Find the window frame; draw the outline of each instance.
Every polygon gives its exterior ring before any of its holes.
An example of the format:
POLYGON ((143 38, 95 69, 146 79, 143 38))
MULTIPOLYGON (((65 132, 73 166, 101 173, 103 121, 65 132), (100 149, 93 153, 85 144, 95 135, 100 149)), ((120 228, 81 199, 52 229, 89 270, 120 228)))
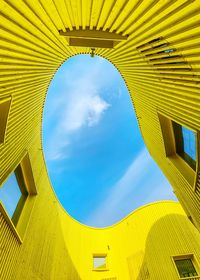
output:
POLYGON ((183 122, 173 116, 171 116, 162 111, 158 110, 157 112, 161 130, 164 146, 166 158, 175 166, 178 171, 185 179, 191 186, 194 192, 196 191, 198 172, 199 172, 200 146, 200 135, 198 130, 188 123, 187 122, 183 122), (173 122, 181 126, 186 128, 191 131, 195 133, 196 143, 196 169, 194 170, 184 158, 180 156, 176 150, 176 143, 173 126, 173 122))
POLYGON ((0 145, 3 144, 5 144, 6 134, 8 122, 9 114, 11 106, 12 97, 10 96, 6 96, 8 97, 4 97, 0 98, 0 120, 1 124, 0 129, 0 145))
POLYGON ((91 270, 96 271, 107 271, 109 270, 108 265, 108 263, 107 254, 103 253, 96 253, 92 255, 92 267, 93 269, 91 270), (94 268, 94 258, 105 258, 105 268, 94 268))
POLYGON ((4 186, 3 185, 11 174, 13 173, 17 174, 16 177, 20 190, 22 194, 19 200, 12 217, 8 214, 6 209, 0 200, 0 212, 3 216, 10 228, 13 233, 18 240, 20 244, 22 243, 24 238, 30 216, 36 199, 37 191, 33 175, 30 160, 27 151, 21 158, 4 180, 0 182, 0 186, 4 186))
POLYGON ((190 279, 199 279, 200 275, 199 270, 199 265, 194 255, 195 254, 190 253, 188 254, 184 254, 172 256, 171 257, 173 263, 176 271, 179 278, 180 279, 182 280, 187 279, 185 280, 190 279), (185 259, 190 259, 194 267, 197 274, 198 275, 194 276, 181 277, 178 270, 177 266, 175 262, 177 260, 183 260, 185 259))
POLYGON ((174 121, 172 121, 173 133, 174 133, 175 143, 176 154, 182 158, 194 171, 196 171, 197 155, 197 140, 198 142, 197 136, 197 132, 192 129, 190 129, 183 125, 181 125, 178 123, 174 121), (185 153, 184 146, 184 139, 183 135, 182 128, 186 128, 189 131, 194 133, 195 139, 195 146, 196 157, 195 161, 186 151, 185 153), (195 167, 191 166, 194 165, 189 162, 191 162, 195 162, 195 167), (180 139, 177 140, 178 136, 179 137, 183 138, 183 141, 182 139, 178 140, 180 139))
MULTIPOLYGON (((22 172, 22 167, 21 169, 20 163, 15 170, 9 174, 9 175, 2 185, 1 187, 4 187, 4 183, 9 179, 12 174, 15 176, 15 181, 16 179, 17 186, 20 192, 20 196, 18 201, 16 202, 16 206, 12 215, 8 214, 7 209, 3 202, 3 201, 0 200, 1 205, 2 205, 10 219, 14 225, 15 226, 16 226, 19 219, 21 213, 25 204, 28 194, 24 180, 22 172)), ((6 186, 4 190, 6 191, 6 186)))

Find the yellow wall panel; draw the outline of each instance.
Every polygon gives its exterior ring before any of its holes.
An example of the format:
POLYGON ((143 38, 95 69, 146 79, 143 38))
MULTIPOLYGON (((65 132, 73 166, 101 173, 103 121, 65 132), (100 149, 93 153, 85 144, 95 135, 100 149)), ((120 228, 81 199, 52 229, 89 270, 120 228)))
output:
POLYGON ((48 87, 56 71, 63 62, 73 55, 81 53, 90 53, 90 48, 78 47, 69 47, 66 38, 59 35, 59 31, 86 29, 105 30, 129 36, 127 41, 121 42, 113 49, 96 49, 95 53, 104 57, 114 64, 120 72, 125 81, 133 103, 144 140, 151 154, 171 183, 175 192, 187 214, 196 226, 200 230, 200 171, 196 170, 196 188, 191 187, 185 176, 166 155, 158 112, 162 112, 169 117, 198 131, 200 127, 200 62, 199 58, 200 48, 200 0, 158 0, 154 1, 138 0, 93 0, 34 0, 0 0, 0 99, 12 97, 4 144, 0 144, 0 186, 20 162, 25 152, 28 152, 38 193, 30 219, 28 229, 21 246, 17 243, 1 213, 0 216, 0 251, 0 279, 67 279, 71 280, 134 279, 179 279, 170 259, 170 255, 193 253, 200 261, 199 234, 176 203, 161 203, 148 206, 137 211, 115 226, 102 230, 88 228, 77 223, 62 210, 51 188, 43 156, 41 134, 43 108, 48 87), (106 272, 92 272, 92 253, 103 250, 108 254, 110 270, 106 272), (162 51, 164 47, 154 48, 164 43, 170 48, 175 50, 170 54, 177 57, 164 59, 165 53, 158 53, 157 49, 162 51), (149 60, 150 57, 158 60, 156 64, 149 60))

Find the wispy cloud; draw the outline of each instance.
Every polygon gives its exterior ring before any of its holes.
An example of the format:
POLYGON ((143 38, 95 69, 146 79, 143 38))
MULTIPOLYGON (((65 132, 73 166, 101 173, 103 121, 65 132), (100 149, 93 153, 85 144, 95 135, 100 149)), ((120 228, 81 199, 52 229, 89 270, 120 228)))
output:
POLYGON ((164 177, 153 161, 146 149, 143 149, 133 161, 128 168, 122 177, 109 191, 106 195, 106 199, 99 204, 92 214, 85 221, 86 224, 93 226, 97 226, 101 227, 110 225, 118 221, 127 215, 132 211, 141 205, 155 201, 160 200, 167 199, 171 199, 176 200, 176 199, 171 189, 169 184, 164 177))
POLYGON ((43 135, 47 132, 45 136, 44 150, 50 175, 57 176, 54 182, 64 207, 73 209, 70 214, 77 212, 75 216, 87 224, 100 227, 110 225, 118 221, 140 206, 156 200, 169 199, 175 199, 169 184, 154 162, 145 147, 133 160, 136 150, 144 148, 140 138, 135 134, 139 133, 134 115, 131 115, 132 109, 125 101, 126 90, 123 82, 119 82, 119 74, 109 68, 103 59, 84 60, 82 58, 64 65, 49 88, 49 97, 55 97, 47 100, 45 115, 45 123, 43 135), (116 183, 118 171, 124 173, 116 183), (109 141, 108 147, 104 148, 106 141, 109 141), (118 118, 118 124, 111 122, 118 118), (134 136, 134 141, 127 141, 134 136), (124 109, 126 114, 120 115, 124 109), (106 122, 101 122, 105 116, 106 122), (94 129, 98 124, 100 129, 94 129), (101 141, 103 147, 99 149, 101 141), (129 166, 126 165, 133 159, 129 166), (125 133, 125 127, 129 129, 125 133), (126 125, 131 122, 132 126, 126 125), (93 198, 88 200, 89 195, 93 198), (114 152, 115 147, 118 152, 114 152))
MULTIPOLYGON (((54 127, 51 128, 51 137, 45 141, 47 141, 45 150, 46 160, 51 161, 68 157, 68 147, 71 142, 71 138, 72 134, 77 132, 84 127, 92 127, 98 125, 102 118, 104 113, 111 106, 101 95, 105 80, 99 79, 100 68, 102 67, 101 59, 91 67, 84 66, 84 70, 81 76, 77 77, 76 67, 72 68, 70 74, 68 69, 64 70, 62 75, 63 83, 60 88, 60 92, 50 92, 50 94, 57 94, 57 99, 54 99, 54 103, 48 106, 52 109, 46 113, 46 122, 54 122, 51 120, 56 120, 54 127)), ((51 91, 56 90, 52 87, 51 91)))
MULTIPOLYGON (((60 124, 60 129, 61 129, 68 133, 73 132, 85 126, 91 127, 97 125, 101 119, 103 113, 107 110, 110 105, 100 96, 100 94, 95 87, 89 86, 84 82, 78 81, 78 87, 71 93, 71 97, 68 103, 67 109, 63 111, 62 121, 60 124)), ((89 81, 88 82, 89 85, 89 81)))

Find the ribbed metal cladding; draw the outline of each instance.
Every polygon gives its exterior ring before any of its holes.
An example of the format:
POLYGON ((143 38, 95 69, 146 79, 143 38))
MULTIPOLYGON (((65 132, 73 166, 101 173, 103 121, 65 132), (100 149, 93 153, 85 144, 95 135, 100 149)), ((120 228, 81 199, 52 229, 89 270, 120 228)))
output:
POLYGON ((0 264, 1 262, 0 271, 0 279, 10 279, 12 272, 13 269, 15 265, 15 259, 17 255, 20 246, 20 242, 17 239, 4 217, 2 213, 0 211, 0 264), (9 265, 6 264, 10 263, 9 264, 9 265))
MULTIPOLYGON (((198 172, 196 189, 195 193, 182 174, 166 158, 161 130, 157 114, 158 110, 166 112, 169 116, 177 118, 181 122, 198 130, 200 126, 200 28, 200 0, 157 0, 153 1, 139 0, 123 1, 87 0, 68 0, 0 0, 0 99, 12 97, 11 105, 6 134, 5 143, 0 145, 0 185, 7 177, 20 161, 25 150, 29 152, 35 179, 37 183, 45 163, 38 165, 38 161, 43 162, 41 148, 41 125, 43 108, 48 87, 58 67, 68 58, 79 53, 90 53, 90 48, 68 47, 66 39, 59 35, 59 31, 73 28, 104 30, 129 36, 128 41, 119 43, 114 49, 96 49, 95 53, 108 59, 117 67, 125 81, 131 96, 144 140, 150 152, 172 184, 178 197, 192 217, 195 224, 200 228, 200 177, 198 172), (173 50, 166 59, 165 44, 173 50)), ((6 230, 6 226, 2 220, 2 227, 0 234, 4 236, 0 241, 4 245, 10 233, 6 230)), ((18 248, 13 239, 8 245, 12 255, 17 254, 18 248)), ((2 265, 0 269, 5 279, 9 279, 10 268, 2 272, 2 265)))
POLYGON ((111 277, 107 278, 103 278, 100 280, 117 280, 117 278, 115 277, 111 277))

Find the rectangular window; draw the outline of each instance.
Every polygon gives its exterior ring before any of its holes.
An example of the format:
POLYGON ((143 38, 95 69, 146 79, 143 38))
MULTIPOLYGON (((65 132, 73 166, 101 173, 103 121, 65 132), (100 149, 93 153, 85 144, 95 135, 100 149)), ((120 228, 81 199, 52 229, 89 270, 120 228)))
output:
POLYGON ((197 271, 193 262, 194 260, 193 255, 188 255, 190 256, 183 256, 173 257, 174 261, 175 264, 180 278, 185 278, 189 277, 198 276, 198 275, 197 271))
POLYGON ((0 144, 5 142, 5 137, 7 125, 8 116, 10 108, 11 101, 11 97, 7 97, 9 98, 0 99, 0 144))
POLYGON ((31 166, 31 162, 27 153, 23 158, 20 163, 10 175, 4 183, 0 187, 0 214, 2 214, 4 218, 7 222, 13 232, 21 242, 22 239, 25 233, 35 200, 37 192, 31 166))
POLYGON ((176 151, 189 165, 191 167, 195 170, 196 170, 196 137, 195 133, 191 130, 173 121, 173 128, 176 146, 176 151))
POLYGON ((196 180, 197 176, 196 175, 199 169, 199 164, 198 160, 199 156, 199 132, 195 128, 191 128, 186 124, 182 124, 178 121, 171 119, 163 113, 158 113, 163 139, 166 157, 168 158, 182 175, 193 188, 194 192, 197 184, 196 180))
POLYGON ((0 189, 0 200, 4 206, 13 223, 16 225, 28 194, 28 193, 25 186, 23 177, 22 172, 20 166, 18 166, 16 170, 12 173, 0 189))
POLYGON ((107 264, 106 260, 107 256, 105 255, 94 255, 93 258, 93 270, 107 270, 107 264))

